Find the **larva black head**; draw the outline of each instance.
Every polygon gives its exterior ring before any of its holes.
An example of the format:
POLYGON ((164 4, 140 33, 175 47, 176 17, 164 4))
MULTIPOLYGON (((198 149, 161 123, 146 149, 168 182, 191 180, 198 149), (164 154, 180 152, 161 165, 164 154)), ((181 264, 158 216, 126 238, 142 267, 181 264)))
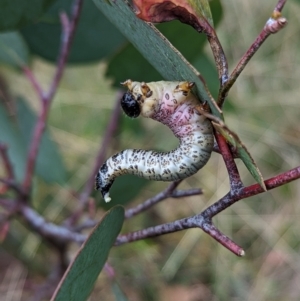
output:
POLYGON ((141 112, 139 104, 132 93, 130 92, 126 92, 123 96, 121 100, 121 104, 122 108, 126 115, 132 118, 135 118, 139 116, 141 112))

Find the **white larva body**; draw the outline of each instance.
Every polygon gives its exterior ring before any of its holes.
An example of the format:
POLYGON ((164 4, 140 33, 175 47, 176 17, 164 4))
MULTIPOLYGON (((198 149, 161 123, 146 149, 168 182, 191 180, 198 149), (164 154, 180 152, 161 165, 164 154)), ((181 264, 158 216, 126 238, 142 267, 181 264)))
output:
POLYGON ((106 202, 110 202, 109 190, 115 178, 124 174, 133 174, 150 180, 167 181, 172 181, 186 178, 194 174, 207 163, 211 154, 214 142, 211 122, 207 118, 200 114, 196 108, 199 104, 198 100, 190 91, 194 83, 184 82, 152 82, 147 84, 128 80, 124 84, 128 86, 131 96, 138 101, 140 109, 140 114, 145 117, 151 118, 164 124, 169 127, 180 142, 177 148, 169 152, 161 152, 142 150, 129 149, 120 152, 108 159, 101 167, 96 177, 96 188, 100 189, 106 202))

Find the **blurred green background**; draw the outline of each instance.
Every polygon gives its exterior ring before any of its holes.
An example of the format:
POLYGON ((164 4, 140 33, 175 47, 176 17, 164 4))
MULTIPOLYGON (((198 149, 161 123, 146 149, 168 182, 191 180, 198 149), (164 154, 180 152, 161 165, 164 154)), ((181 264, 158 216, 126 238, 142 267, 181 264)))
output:
MULTIPOLYGON (((246 257, 238 258, 200 230, 194 229, 130 244, 113 249, 108 262, 114 267, 117 281, 130 300, 170 300, 177 301, 220 300, 300 300, 300 218, 300 187, 298 181, 252 198, 240 201, 214 218, 215 225, 245 249, 246 257)), ((48 161, 49 165, 41 166, 40 175, 35 178, 33 206, 48 219, 60 223, 75 208, 78 201, 74 193, 80 190, 90 173, 118 93, 117 83, 128 78, 139 80, 158 80, 159 75, 152 72, 149 66, 141 63, 139 55, 123 39, 110 54, 99 62, 94 57, 86 59, 90 63, 68 66, 54 100, 49 118, 48 135, 55 142, 48 161)), ((229 127, 236 131, 255 159, 264 177, 268 178, 299 165, 300 159, 300 128, 299 124, 300 106, 298 99, 300 92, 300 54, 299 23, 300 7, 298 1, 288 1, 283 13, 289 22, 286 28, 269 38, 250 62, 230 92, 229 99, 224 108, 225 119, 229 127)), ((56 254, 18 220, 13 220, 9 235, 0 247, 0 294, 6 296, 12 296, 10 300, 30 300, 36 285, 44 282, 48 273, 57 261, 56 254)), ((167 200, 142 215, 125 222, 123 232, 136 230, 198 213, 227 193, 229 187, 227 173, 220 155, 214 153, 208 164, 194 176, 185 180, 179 188, 203 188, 204 196, 167 200)), ((236 1, 228 0, 214 6, 213 17, 220 20, 217 31, 232 69, 263 27, 274 6, 276 1, 236 1)), ((150 120, 131 120, 123 115, 118 131, 109 147, 107 156, 126 148, 135 148, 169 150, 176 146, 177 142, 168 129, 150 120)), ((186 26, 176 22, 160 25, 162 30, 181 51, 205 77, 214 95, 217 90, 217 79, 210 50, 201 37, 186 26), (191 32, 193 44, 184 41, 186 29, 191 32)), ((13 103, 19 109, 19 121, 25 113, 24 104, 36 113, 39 109, 39 102, 30 84, 23 74, 3 63, 0 67, 0 83, 4 103, 13 103), (5 89, 10 91, 3 97, 5 89)), ((146 182, 133 177, 124 180, 118 179, 114 186, 113 196, 119 203, 118 195, 125 196, 128 192, 127 184, 131 183, 129 200, 133 199, 129 206, 138 204, 165 188, 168 184, 161 182, 146 182)), ((31 57, 31 68, 43 87, 49 87, 55 68, 48 60, 52 58, 44 54, 48 61, 38 56, 31 57)), ((102 272, 90 300, 116 300, 106 273, 102 272)), ((244 183, 251 184, 253 179, 241 162, 237 161, 244 183)), ((27 39, 27 47, 36 54, 34 43, 27 39)), ((38 29, 28 27, 21 32, 24 40, 29 31, 38 29)), ((70 250, 70 259, 78 248, 75 244, 70 250)), ((104 203, 100 195, 95 193, 99 204, 104 203)), ((24 119, 19 127, 30 126, 24 119)), ((103 213, 104 209, 98 208, 99 218, 103 213)), ((18 109, 13 109, 13 114, 17 114, 18 109)))

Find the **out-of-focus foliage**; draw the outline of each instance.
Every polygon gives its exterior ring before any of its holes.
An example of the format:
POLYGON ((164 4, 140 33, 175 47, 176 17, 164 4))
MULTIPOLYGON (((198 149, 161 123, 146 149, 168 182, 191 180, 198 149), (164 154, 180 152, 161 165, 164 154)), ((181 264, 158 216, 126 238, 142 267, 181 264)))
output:
MULTIPOLYGON (((69 58, 69 63, 85 63, 102 59, 107 56, 111 56, 115 52, 123 45, 126 40, 118 30, 116 30, 103 14, 97 10, 92 0, 84 1, 83 8, 69 58)), ((52 62, 56 62, 59 50, 62 26, 60 22, 59 15, 62 11, 69 13, 72 4, 72 0, 57 0, 51 8, 38 23, 23 28, 21 32, 33 54, 36 54, 52 62)))
MULTIPOLYGON (((214 219, 220 229, 245 249, 247 257, 237 258, 198 229, 194 229, 126 245, 112 249, 109 261, 115 270, 117 281, 129 300, 188 300, 200 298, 204 300, 298 300, 300 294, 299 285, 300 269, 296 263, 300 261, 299 213, 299 183, 295 182, 257 197, 240 201, 214 219)), ((269 38, 251 61, 230 93, 230 102, 226 103, 224 109, 226 121, 246 145, 266 178, 299 165, 299 92, 300 64, 298 31, 298 19, 300 8, 294 1, 288 2, 283 13, 289 20, 288 26, 281 32, 269 38)), ((34 184, 34 204, 47 220, 59 223, 71 213, 78 204, 77 192, 84 184, 91 171, 98 150, 115 100, 115 92, 108 87, 123 69, 128 68, 120 80, 128 79, 148 80, 148 69, 132 52, 125 64, 121 59, 110 76, 111 83, 103 75, 107 66, 103 64, 68 68, 54 101, 49 119, 49 129, 68 171, 68 185, 46 184, 38 179, 34 184)), ((35 294, 31 284, 47 280, 47 274, 57 263, 56 253, 19 221, 13 221, 9 235, 0 248, 1 292, 19 301, 21 293, 24 299, 35 294), (9 284, 14 287, 14 291, 6 292, 9 284)), ((204 188, 204 195, 199 197, 166 200, 141 216, 126 221, 123 231, 127 232, 170 221, 199 212, 228 192, 228 176, 221 156, 214 154, 207 166, 196 175, 186 180, 179 188, 185 189, 199 187, 204 188)), ((223 1, 224 16, 216 29, 226 52, 231 70, 260 31, 275 3, 256 1, 223 1)), ((177 144, 168 130, 150 120, 126 120, 122 123, 107 152, 107 157, 124 148, 162 149, 169 150, 177 144)), ((26 145, 14 117, 8 117, 6 109, 0 109, 0 140, 5 136, 16 156, 13 162, 20 179, 23 175, 26 145)), ((215 96, 217 91, 217 77, 209 47, 201 47, 200 34, 198 43, 186 43, 180 51, 196 54, 191 60, 193 64, 204 76, 215 96)), ((113 201, 118 202, 128 193, 121 182, 131 181, 130 192, 136 196, 131 202, 136 205, 165 188, 167 183, 149 182, 141 188, 135 178, 129 180, 120 178, 114 185, 113 201), (123 188, 119 199, 117 190, 123 188)), ((0 74, 5 77, 15 104, 20 94, 37 113, 39 106, 25 76, 0 65, 0 74)), ((90 300, 121 300, 112 291, 111 280, 102 272, 90 300)), ((52 66, 35 57, 31 57, 33 72, 46 87, 54 70, 52 66)), ((248 172, 237 159, 238 166, 245 184, 254 183, 248 172)), ((120 55, 130 50, 131 46, 123 46, 116 51, 120 55)), ((174 28, 187 26, 172 22, 161 25, 162 29, 173 24, 174 28)), ((99 207, 96 219, 100 219, 103 212, 99 207)), ((154 80, 163 78, 151 72, 154 80)), ((97 194, 98 202, 103 202, 102 198, 97 194)), ((51 161, 54 169, 58 163, 51 161)), ((213 17, 217 14, 212 7, 213 17)), ((70 258, 75 254, 71 249, 70 258)), ((25 117, 33 116, 26 113, 25 117)))
POLYGON ((28 64, 29 60, 29 52, 26 44, 21 35, 17 32, 9 32, 7 33, 0 33, 0 62, 8 65, 14 67, 20 67, 23 65, 28 64))
MULTIPOLYGON (((18 180, 22 180, 25 170, 26 155, 30 144, 34 126, 36 121, 36 116, 28 106, 27 102, 22 97, 18 97, 14 104, 7 104, 10 105, 14 105, 16 110, 13 112, 3 105, 4 103, 0 104, 0 111, 1 117, 0 132, 1 142, 6 144, 8 147, 9 156, 14 165, 14 169, 18 180), (13 114, 12 117, 8 115, 13 114)), ((45 181, 49 183, 55 183, 62 184, 66 182, 66 173, 63 161, 55 143, 52 139, 48 129, 43 136, 37 160, 36 173, 45 181)))
POLYGON ((35 22, 46 12, 49 7, 55 0, 0 0, 0 31, 14 30, 19 28, 25 25, 35 22))

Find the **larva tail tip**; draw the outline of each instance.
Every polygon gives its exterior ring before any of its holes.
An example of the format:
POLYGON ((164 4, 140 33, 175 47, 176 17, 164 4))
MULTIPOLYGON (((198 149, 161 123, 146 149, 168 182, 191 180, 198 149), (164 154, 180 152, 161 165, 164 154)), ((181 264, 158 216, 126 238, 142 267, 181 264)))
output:
POLYGON ((109 197, 109 193, 106 193, 104 196, 104 201, 107 203, 111 201, 111 198, 109 197))

